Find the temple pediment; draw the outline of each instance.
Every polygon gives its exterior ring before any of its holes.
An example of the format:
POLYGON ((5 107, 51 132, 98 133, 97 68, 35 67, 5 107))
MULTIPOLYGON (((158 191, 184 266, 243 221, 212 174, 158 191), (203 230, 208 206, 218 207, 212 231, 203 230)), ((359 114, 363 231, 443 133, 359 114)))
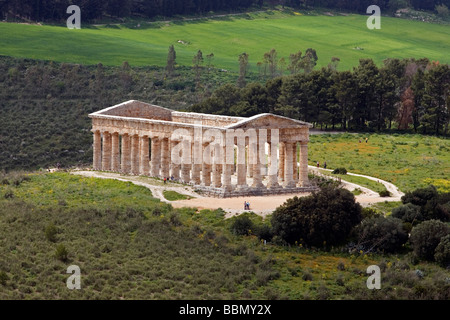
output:
POLYGON ((281 116, 268 113, 264 113, 266 114, 261 114, 242 120, 237 123, 230 125, 225 128, 230 129, 248 129, 252 128, 257 129, 275 129, 273 128, 282 129, 291 129, 312 128, 312 124, 297 120, 281 116))

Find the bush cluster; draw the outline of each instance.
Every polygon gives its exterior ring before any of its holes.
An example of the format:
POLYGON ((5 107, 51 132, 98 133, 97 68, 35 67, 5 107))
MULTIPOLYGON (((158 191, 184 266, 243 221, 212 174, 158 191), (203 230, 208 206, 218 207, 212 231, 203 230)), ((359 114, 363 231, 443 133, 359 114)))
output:
POLYGON ((278 236, 288 243, 292 244, 296 242, 309 246, 320 247, 339 244, 345 240, 354 226, 358 224, 362 219, 361 212, 361 206, 355 202, 355 198, 353 194, 347 190, 338 188, 326 187, 308 197, 296 197, 289 199, 281 206, 274 211, 271 221, 273 228, 274 235, 278 236))

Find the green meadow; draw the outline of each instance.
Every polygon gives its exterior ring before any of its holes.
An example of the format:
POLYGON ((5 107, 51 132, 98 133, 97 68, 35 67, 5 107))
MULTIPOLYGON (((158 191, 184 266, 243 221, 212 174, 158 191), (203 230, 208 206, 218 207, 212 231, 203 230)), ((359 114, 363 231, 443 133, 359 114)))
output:
POLYGON ((333 56, 341 59, 339 70, 351 69, 362 58, 371 58, 379 65, 385 58, 420 58, 425 57, 445 63, 450 63, 450 26, 440 25, 387 17, 382 17, 382 30, 369 30, 366 26, 367 16, 361 15, 313 16, 303 12, 268 11, 231 17, 185 21, 161 22, 141 22, 138 29, 137 22, 120 25, 91 26, 82 24, 82 30, 70 30, 63 26, 33 25, 9 23, 0 23, 0 55, 85 64, 119 65, 126 61, 135 66, 152 65, 162 66, 166 65, 168 46, 174 44, 177 54, 177 62, 181 65, 192 65, 192 59, 197 50, 202 50, 205 56, 210 53, 214 53, 214 62, 215 67, 238 71, 238 55, 246 51, 250 57, 251 70, 257 72, 256 63, 262 60, 263 54, 274 47, 278 52, 278 58, 284 57, 288 62, 289 54, 309 48, 317 49, 319 66, 326 66, 333 56))
MULTIPOLYGON (((0 174, 0 228, 5 236, 0 239, 0 299, 145 299, 218 299, 449 299, 448 271, 433 263, 415 261, 408 253, 392 255, 350 253, 344 248, 334 248, 327 252, 305 248, 300 245, 283 246, 270 241, 266 244, 255 235, 239 236, 230 231, 234 219, 224 219, 224 210, 198 210, 194 208, 175 209, 154 199, 148 189, 125 182, 81 177, 66 173, 40 174, 0 174), (374 263, 382 269, 382 290, 368 290, 366 268, 374 263), (81 270, 81 290, 68 290, 66 286, 68 265, 78 265, 81 270), (418 277, 415 270, 419 270, 424 276, 418 277), (60 248, 64 248, 66 254, 62 255, 60 248)), ((265 221, 251 213, 246 213, 257 227, 270 223, 270 218, 265 221)))
MULTIPOLYGON (((319 135, 312 135, 309 150, 309 164, 314 165, 319 161, 321 165, 326 161, 328 170, 345 167, 349 172, 371 176, 388 181, 396 185, 403 192, 411 191, 433 184, 442 192, 450 192, 450 141, 446 138, 409 134, 346 134, 333 135, 329 134, 319 135), (367 136, 368 142, 364 142, 367 136)), ((368 180, 360 177, 361 181, 351 180, 359 177, 342 176, 343 178, 370 187, 368 180)))

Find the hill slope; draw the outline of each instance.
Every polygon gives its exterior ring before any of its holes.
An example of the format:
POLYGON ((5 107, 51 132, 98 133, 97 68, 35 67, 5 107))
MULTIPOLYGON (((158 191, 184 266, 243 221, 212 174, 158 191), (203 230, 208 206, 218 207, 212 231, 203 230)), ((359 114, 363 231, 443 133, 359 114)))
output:
POLYGON ((250 56, 250 63, 256 72, 256 63, 262 60, 264 53, 273 48, 278 50, 278 58, 285 57, 288 61, 289 54, 309 48, 316 49, 319 57, 318 66, 326 66, 333 56, 341 58, 340 70, 349 69, 358 64, 359 58, 372 58, 375 62, 380 63, 387 58, 427 57, 448 64, 450 59, 447 53, 450 49, 449 26, 425 23, 386 17, 382 17, 382 30, 369 30, 366 26, 367 16, 360 15, 338 16, 310 16, 298 12, 290 13, 275 11, 270 11, 223 18, 186 21, 143 23, 137 29, 137 24, 129 25, 97 26, 84 27, 80 30, 70 30, 64 27, 0 23, 0 54, 21 57, 87 64, 119 65, 126 60, 132 65, 165 65, 169 45, 174 44, 177 52, 177 63, 184 65, 192 65, 192 58, 198 50, 202 50, 205 55, 214 52, 214 66, 238 71, 237 56, 246 51, 250 56))

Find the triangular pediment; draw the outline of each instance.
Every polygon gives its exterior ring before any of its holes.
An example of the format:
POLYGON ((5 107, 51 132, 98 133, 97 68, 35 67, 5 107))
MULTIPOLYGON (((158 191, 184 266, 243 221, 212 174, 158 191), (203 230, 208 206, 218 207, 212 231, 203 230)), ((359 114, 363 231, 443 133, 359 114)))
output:
POLYGON ((260 114, 246 119, 234 124, 230 125, 225 128, 230 129, 239 129, 237 128, 247 129, 251 128, 258 129, 280 129, 303 128, 311 128, 314 126, 312 124, 298 120, 293 119, 286 117, 267 113, 263 114, 260 114))
POLYGON ((131 100, 126 102, 122 103, 95 113, 92 115, 102 115, 135 118, 148 119, 159 120, 172 121, 172 110, 162 107, 158 106, 135 100, 131 100))

